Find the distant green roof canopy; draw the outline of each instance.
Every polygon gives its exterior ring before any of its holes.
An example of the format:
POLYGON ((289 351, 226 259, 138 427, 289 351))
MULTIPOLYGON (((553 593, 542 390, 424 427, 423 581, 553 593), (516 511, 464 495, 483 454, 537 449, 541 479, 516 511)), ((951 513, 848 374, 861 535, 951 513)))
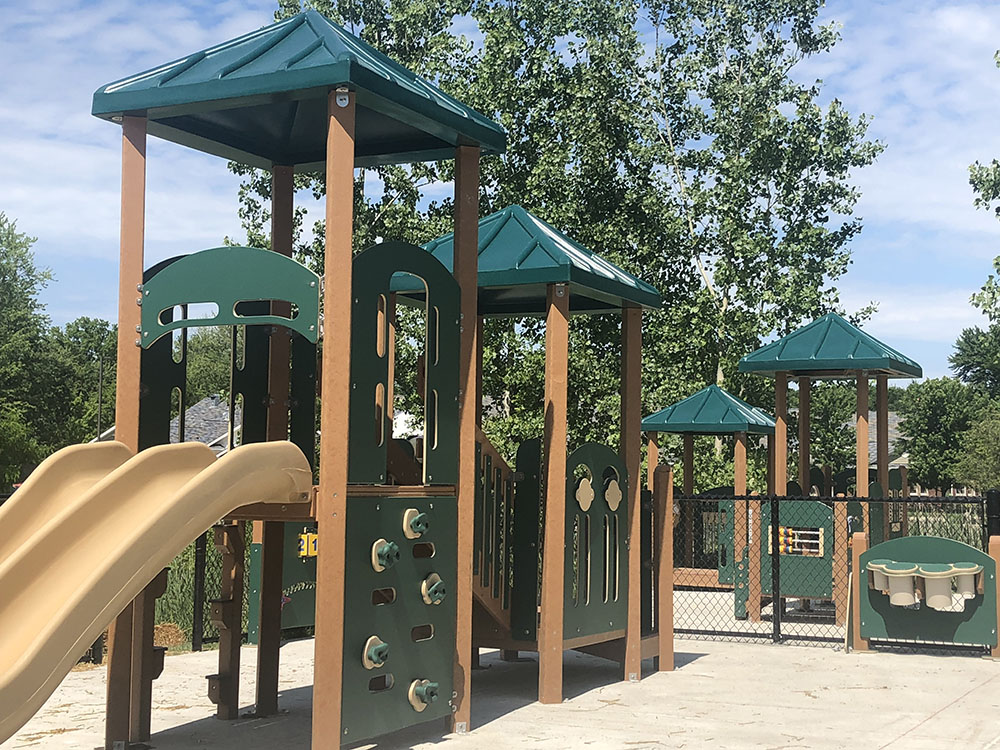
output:
POLYGON ((268 169, 274 164, 298 167, 302 171, 321 169, 325 162, 328 91, 343 86, 356 92, 356 164, 360 166, 452 158, 455 145, 480 145, 487 154, 505 151, 504 129, 368 45, 316 11, 310 10, 221 44, 101 87, 94 93, 92 114, 108 120, 127 114, 147 115, 149 134, 222 157, 268 169))
POLYGON ((778 372, 821 378, 840 378, 853 375, 859 370, 871 375, 886 375, 890 377, 922 377, 922 369, 919 364, 851 324, 835 313, 830 313, 743 357, 738 366, 739 372, 754 372, 766 375, 773 375, 778 372))
MULTIPOLYGON (((624 305, 660 308, 662 299, 656 289, 589 250, 516 204, 484 218, 479 222, 478 277, 480 314, 490 316, 536 315, 545 313, 547 284, 564 283, 569 286, 571 314, 619 312, 624 305)), ((446 266, 452 268, 454 235, 447 234, 423 246, 446 266)), ((400 278, 393 288, 406 296, 412 296, 413 287, 400 278)))
POLYGON ((681 434, 731 434, 739 432, 763 435, 774 435, 775 420, 760 409, 749 404, 716 385, 710 385, 696 393, 662 410, 644 418, 641 423, 641 431, 681 434))

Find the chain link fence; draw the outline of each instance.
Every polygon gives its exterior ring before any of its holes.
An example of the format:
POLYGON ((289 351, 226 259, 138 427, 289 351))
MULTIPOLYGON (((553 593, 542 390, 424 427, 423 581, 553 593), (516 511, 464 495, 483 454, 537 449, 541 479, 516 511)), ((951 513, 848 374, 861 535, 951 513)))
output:
MULTIPOLYGON (((674 632, 681 638, 816 644, 833 647, 845 645, 851 568, 850 535, 868 529, 870 546, 900 536, 937 536, 960 541, 985 552, 988 543, 986 507, 983 498, 969 497, 863 499, 844 497, 737 497, 675 496, 674 533, 674 632)), ((944 647, 944 643, 893 643, 895 648, 920 649, 944 647)))

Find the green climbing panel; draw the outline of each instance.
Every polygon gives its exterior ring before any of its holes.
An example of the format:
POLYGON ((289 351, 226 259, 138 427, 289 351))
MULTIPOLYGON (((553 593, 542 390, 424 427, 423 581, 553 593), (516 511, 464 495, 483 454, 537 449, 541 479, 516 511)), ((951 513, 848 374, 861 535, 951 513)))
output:
MULTIPOLYGON (((780 501, 779 516, 780 533, 786 541, 779 553, 781 596, 806 598, 829 599, 833 594, 833 569, 834 535, 833 510, 827 505, 818 501, 780 501)), ((770 503, 761 503, 762 514, 762 536, 760 548, 762 594, 772 594, 771 553, 771 516, 770 503)))
POLYGON ((175 259, 143 284, 143 290, 135 295, 142 300, 140 341, 145 349, 171 330, 195 326, 247 325, 260 324, 282 325, 297 331, 312 343, 318 341, 320 288, 319 277, 305 266, 279 253, 250 247, 219 247, 198 252, 175 259), (168 311, 181 304, 217 304, 217 313, 211 317, 186 320, 170 318, 168 311), (271 315, 269 310, 249 312, 245 303, 271 300, 286 301, 293 305, 292 319, 271 315))
POLYGON ((348 497, 346 522, 345 609, 342 716, 343 744, 350 744, 451 714, 456 612, 455 592, 456 568, 457 501, 455 497, 413 498, 348 497), (365 667, 364 658, 374 637, 388 646, 388 656, 380 666, 365 667), (414 539, 404 534, 404 517, 409 515, 425 514, 419 523, 427 523, 426 532, 414 539), (429 701, 423 680, 436 684, 436 700, 426 703, 414 695, 419 711, 410 703, 411 688, 419 687, 429 701), (383 540, 376 550, 383 555, 372 554, 377 541, 383 540), (389 562, 380 572, 376 570, 373 562, 381 566, 389 562), (427 598, 441 603, 427 603, 427 598))
POLYGON ((588 442, 569 455, 567 470, 564 625, 564 638, 569 639, 625 629, 627 615, 628 565, 628 476, 618 454, 606 446, 588 442))

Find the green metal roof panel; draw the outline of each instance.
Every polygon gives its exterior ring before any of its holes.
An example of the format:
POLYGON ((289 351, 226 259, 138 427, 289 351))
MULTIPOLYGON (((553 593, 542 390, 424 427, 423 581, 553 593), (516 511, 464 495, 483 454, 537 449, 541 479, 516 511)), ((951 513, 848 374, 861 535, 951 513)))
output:
POLYGON ((851 324, 835 313, 830 313, 743 357, 739 363, 739 371, 772 374, 779 372, 832 377, 861 370, 872 373, 886 374, 892 377, 922 377, 922 369, 919 364, 851 324))
MULTIPOLYGON (((608 312, 629 304, 652 308, 661 307, 661 297, 656 289, 576 242, 520 206, 514 205, 481 219, 479 223, 478 282, 480 289, 480 313, 485 314, 539 314, 545 312, 546 286, 553 283, 567 283, 570 287, 572 312, 608 312)), ((453 263, 454 234, 448 234, 423 246, 450 269, 453 263)))
POLYGON ((775 423, 774 419, 760 409, 749 404, 723 389, 713 384, 682 400, 662 410, 644 418, 641 423, 641 429, 645 432, 660 432, 680 434, 730 434, 738 432, 765 435, 773 435, 775 423))
POLYGON ((480 145, 487 154, 505 150, 505 135, 502 127, 458 101, 312 9, 218 45, 101 87, 94 95, 92 113, 107 120, 125 114, 147 114, 151 134, 224 157, 267 168, 274 164, 294 165, 311 170, 324 164, 327 91, 342 85, 356 91, 356 152, 358 165, 451 158, 456 144, 480 145))

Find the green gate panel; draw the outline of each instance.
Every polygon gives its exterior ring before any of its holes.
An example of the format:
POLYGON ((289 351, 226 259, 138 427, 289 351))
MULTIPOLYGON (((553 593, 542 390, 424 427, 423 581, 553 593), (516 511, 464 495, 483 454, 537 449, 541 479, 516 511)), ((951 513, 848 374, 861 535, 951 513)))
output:
MULTIPOLYGON (((780 596, 806 598, 829 599, 833 594, 833 567, 834 535, 833 512, 831 507, 819 501, 805 500, 786 501, 780 501, 779 514, 779 526, 803 529, 814 529, 822 532, 822 555, 780 554, 780 596)), ((772 595, 771 548, 771 514, 770 503, 765 500, 761 505, 762 513, 762 532, 760 542, 762 594, 772 595)))
POLYGON ((265 324, 282 325, 297 331, 314 344, 318 340, 320 287, 318 276, 305 266, 277 252, 247 247, 219 247, 190 254, 176 259, 143 284, 141 314, 141 342, 145 349, 171 330, 195 326, 207 326, 265 324), (164 314, 176 305, 214 303, 219 307, 216 316, 187 320, 171 320, 164 314), (290 319, 270 314, 270 309, 252 313, 237 308, 241 302, 278 300, 290 302, 294 307, 294 317, 290 319))
POLYGON ((565 549, 564 638, 568 639, 625 629, 627 616, 628 566, 628 477, 624 465, 617 453, 606 446, 594 443, 586 443, 575 450, 568 458, 567 467, 565 549), (609 501, 610 481, 617 480, 622 497, 614 509, 609 501), (583 508, 578 496, 590 502, 588 509, 583 508))
POLYGON ((424 722, 452 715, 453 663, 455 650, 457 501, 455 497, 401 498, 352 497, 348 496, 346 525, 344 656, 342 710, 342 743, 351 744, 424 722), (420 712, 415 711, 406 696, 412 681, 427 679, 439 684, 439 698, 420 712), (381 538, 394 543, 399 547, 399 561, 379 573, 372 565, 372 545, 381 538), (362 658, 368 639, 373 635, 389 645, 389 655, 383 666, 366 670, 362 658), (403 534, 404 511, 412 508, 429 516, 429 528, 420 538, 408 539, 403 534), (426 604, 421 594, 421 583, 434 572, 443 580, 447 594, 440 604, 426 604), (391 674, 392 686, 385 690, 371 691, 370 682, 391 674), (433 627, 433 636, 426 640, 414 641, 423 626, 433 627), (414 556, 427 551, 426 544, 434 544, 432 557, 414 556), (386 589, 392 589, 393 601, 381 603, 386 589))
POLYGON ((513 545, 513 580, 510 610, 512 636, 518 640, 534 641, 536 637, 538 620, 540 562, 539 557, 539 542, 541 533, 541 490, 542 442, 536 438, 521 442, 516 453, 512 527, 513 545))
MULTIPOLYGON (((281 630, 286 631, 314 627, 315 621, 316 558, 299 556, 299 535, 303 533, 316 533, 316 524, 284 523, 283 548, 281 630)), ((248 643, 257 645, 259 634, 261 565, 261 543, 253 543, 250 547, 248 629, 248 643)))
MULTIPOLYGON (((425 432, 423 464, 425 484, 453 484, 457 482, 460 315, 460 291, 458 283, 445 266, 420 247, 401 242, 383 242, 367 249, 354 257, 352 282, 354 303, 351 316, 351 391, 349 417, 349 482, 360 484, 380 484, 385 482, 387 439, 391 434, 391 409, 377 407, 379 390, 388 394, 388 345, 379 352, 378 341, 388 342, 388 318, 378 310, 387 310, 393 274, 408 274, 423 280, 425 286, 426 328, 424 367, 425 382, 424 419, 425 432)), ((325 321, 329 342, 335 342, 340 330, 337 321, 325 321)))
POLYGON ((862 638, 880 640, 915 640, 995 647, 998 643, 997 631, 996 564, 990 556, 975 548, 950 539, 926 536, 896 538, 873 546, 860 556, 860 597, 860 634, 862 638), (916 564, 973 562, 983 567, 983 593, 965 601, 964 612, 942 612, 926 607, 922 601, 917 607, 901 607, 890 605, 888 596, 868 586, 868 561, 882 559, 916 564))

